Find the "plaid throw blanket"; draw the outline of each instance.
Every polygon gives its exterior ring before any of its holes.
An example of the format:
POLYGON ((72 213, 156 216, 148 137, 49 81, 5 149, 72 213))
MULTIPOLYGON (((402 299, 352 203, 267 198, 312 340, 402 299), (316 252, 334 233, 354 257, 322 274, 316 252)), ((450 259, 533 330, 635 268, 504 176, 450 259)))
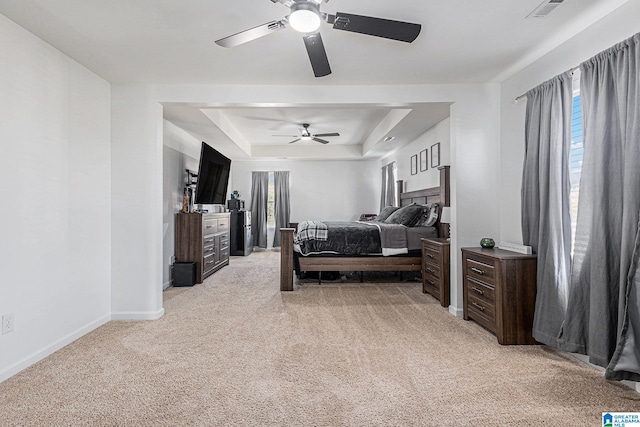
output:
POLYGON ((328 236, 328 229, 327 225, 322 222, 318 221, 304 221, 298 224, 298 230, 294 238, 294 243, 300 244, 301 243, 308 240, 313 240, 326 241, 328 236))

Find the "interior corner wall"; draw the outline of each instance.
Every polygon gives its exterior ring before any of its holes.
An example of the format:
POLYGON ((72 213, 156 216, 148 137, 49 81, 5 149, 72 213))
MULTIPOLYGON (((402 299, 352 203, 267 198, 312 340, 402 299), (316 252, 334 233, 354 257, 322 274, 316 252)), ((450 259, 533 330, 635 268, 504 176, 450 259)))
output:
POLYGON ((162 306, 163 204, 163 160, 163 130, 162 107, 155 99, 152 89, 145 85, 114 84, 111 91, 112 153, 111 175, 112 179, 112 208, 111 213, 112 235, 112 270, 112 318, 124 320, 150 320, 159 318, 165 313, 162 306))
POLYGON ((403 191, 411 191, 438 186, 439 184, 439 172, 438 167, 446 165, 450 165, 450 138, 451 130, 449 117, 440 122, 413 141, 390 155, 383 158, 379 164, 379 168, 395 161, 397 168, 397 173, 396 180, 403 180, 404 187, 403 191), (439 166, 434 167, 432 167, 431 158, 433 147, 439 142, 439 166), (423 171, 420 170, 420 153, 426 149, 427 161, 427 169, 423 171), (411 156, 417 156, 418 162, 417 174, 411 175, 411 156))
POLYGON ((0 315, 14 314, 14 331, 0 336, 0 382, 6 379, 108 321, 110 317, 111 258, 110 133, 110 87, 108 83, 0 14, 0 94, 0 115, 2 122, 0 129, 0 195, 3 201, 0 217, 2 228, 0 232, 0 315))
POLYGON ((522 243, 521 222, 521 196, 522 168, 524 157, 524 126, 526 103, 526 97, 515 104, 515 98, 544 82, 576 66, 602 51, 630 37, 640 31, 640 2, 629 1, 613 12, 513 76, 501 83, 501 170, 500 191, 502 195, 500 209, 500 241, 522 243))
POLYGON ((172 279, 171 272, 172 259, 175 254, 175 214, 182 210, 184 192, 186 176, 186 169, 198 172, 201 142, 197 139, 169 121, 164 120, 163 125, 163 259, 163 289, 169 287, 172 279))

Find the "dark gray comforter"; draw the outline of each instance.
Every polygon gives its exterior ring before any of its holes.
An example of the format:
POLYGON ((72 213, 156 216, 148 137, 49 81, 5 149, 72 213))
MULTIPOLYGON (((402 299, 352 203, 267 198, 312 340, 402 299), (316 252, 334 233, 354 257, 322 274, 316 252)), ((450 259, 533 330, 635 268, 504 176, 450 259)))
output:
POLYGON ((352 256, 361 255, 392 255, 404 253, 411 249, 407 243, 415 241, 414 236, 417 230, 425 237, 434 237, 435 229, 431 227, 416 227, 408 228, 400 225, 368 222, 334 221, 315 221, 311 224, 300 223, 298 232, 295 237, 296 250, 302 255, 325 254, 335 254, 352 256), (380 235, 381 228, 384 236, 382 241, 380 235))

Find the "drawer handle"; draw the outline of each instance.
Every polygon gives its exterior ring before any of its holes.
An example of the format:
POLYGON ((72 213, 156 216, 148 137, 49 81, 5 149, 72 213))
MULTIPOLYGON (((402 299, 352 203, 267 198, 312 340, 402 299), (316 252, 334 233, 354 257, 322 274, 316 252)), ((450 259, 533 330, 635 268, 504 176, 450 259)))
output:
POLYGON ((213 226, 207 225, 206 227, 207 229, 212 228, 213 228, 213 226))
POLYGON ((484 275, 485 271, 474 267, 471 267, 471 270, 476 273, 482 275, 484 275))
POLYGON ((206 242, 204 243, 209 243, 214 242, 214 239, 209 239, 204 241, 206 242))
POLYGON ((208 261, 207 264, 213 264, 216 262, 214 261, 208 261))
POLYGON ((425 254, 428 255, 426 256, 433 259, 434 257, 435 256, 429 253, 425 254))
POLYGON ((431 280, 427 280, 429 284, 433 285, 431 286, 436 286, 436 283, 435 282, 431 280))
POLYGON ((470 288, 477 293, 481 295, 484 295, 484 292, 482 290, 475 287, 470 288))
POLYGON ((425 270, 429 273, 433 274, 436 272, 430 268, 428 268, 425 270))
POLYGON ((481 311, 485 311, 485 307, 482 306, 474 302, 472 302, 472 305, 479 309, 481 311))

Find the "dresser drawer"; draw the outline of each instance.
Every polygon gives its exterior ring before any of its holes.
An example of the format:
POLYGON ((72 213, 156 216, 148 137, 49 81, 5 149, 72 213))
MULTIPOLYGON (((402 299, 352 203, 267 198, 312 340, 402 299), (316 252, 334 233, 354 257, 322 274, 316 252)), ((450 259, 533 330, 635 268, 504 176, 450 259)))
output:
POLYGON ((215 236, 211 235, 206 235, 208 236, 203 236, 203 248, 206 248, 210 246, 214 246, 215 242, 215 236))
POLYGON ((222 247, 220 250, 220 261, 222 262, 226 261, 229 257, 229 248, 227 247, 222 247))
POLYGON ((477 298, 488 303, 495 305, 495 287, 491 285, 476 279, 476 278, 467 276, 465 283, 466 289, 469 295, 473 295, 477 298))
POLYGON ((229 234, 223 234, 219 236, 220 241, 219 242, 220 247, 223 248, 228 247, 229 243, 229 234))
POLYGON ((215 233, 218 231, 218 220, 216 219, 204 219, 203 222, 203 236, 204 236, 215 233))
POLYGON ((207 257, 215 254, 215 247, 214 245, 210 245, 203 248, 203 258, 205 258, 207 257))
POLYGON ((215 259, 215 255, 213 254, 208 256, 204 257, 203 262, 203 276, 205 275, 214 269, 216 265, 215 259))
POLYGON ((476 297, 474 294, 469 294, 467 307, 468 311, 468 316, 486 328, 495 333, 496 322, 495 317, 495 305, 476 297))
POLYGON ((496 276, 496 269, 491 259, 484 258, 474 255, 468 257, 466 261, 467 269, 466 274, 471 277, 476 277, 481 278, 482 281, 492 284, 495 284, 496 276))
POLYGON ((225 218, 223 219, 218 219, 217 222, 217 231, 219 232, 223 232, 228 231, 230 227, 229 220, 225 218))

